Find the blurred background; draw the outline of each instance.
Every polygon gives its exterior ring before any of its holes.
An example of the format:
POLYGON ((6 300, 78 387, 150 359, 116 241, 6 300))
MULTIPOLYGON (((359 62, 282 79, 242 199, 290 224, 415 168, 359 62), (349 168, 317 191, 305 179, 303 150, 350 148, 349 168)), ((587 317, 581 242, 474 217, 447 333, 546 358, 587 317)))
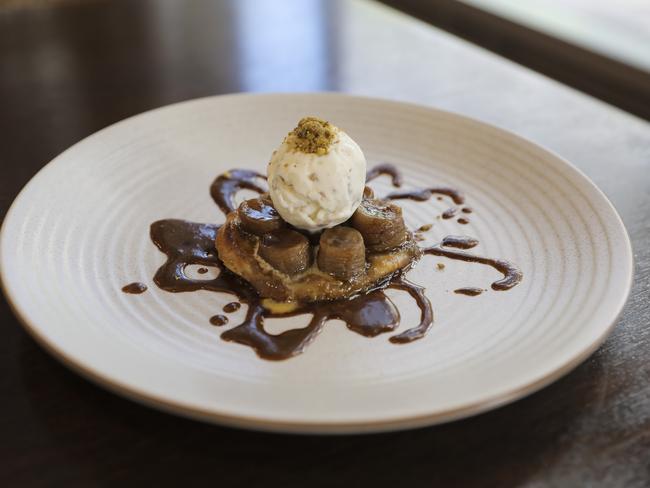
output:
MULTIPOLYGON (((497 78, 490 56, 470 56, 459 38, 465 39, 476 52, 486 49, 640 117, 650 120, 650 0, 351 0, 0 0, 0 134, 19 133, 18 138, 3 146, 5 162, 34 162, 29 164, 5 164, 13 179, 25 182, 35 169, 75 142, 104 127, 134 114, 186 99, 240 91, 342 91, 430 104, 480 118, 489 115, 491 122, 508 126, 513 119, 497 108, 530 96, 519 92, 504 70, 497 78), (454 35, 431 37, 427 23, 454 35), (39 136, 39 144, 31 144, 30 132, 39 136), (422 24, 411 22, 409 14, 421 20, 422 24)), ((536 98, 529 119, 554 112, 542 98, 536 98)), ((16 191, 0 191, 0 199, 7 207, 16 191)))
MULTIPOLYGON (((2 45, 0 96, 5 95, 27 80, 41 80, 44 85, 69 83, 71 97, 83 98, 89 86, 120 84, 119 77, 138 77, 138 84, 149 87, 140 96, 142 109, 190 97, 229 91, 338 90, 343 73, 337 72, 335 58, 355 27, 349 12, 353 0, 191 0, 0 0, 0 38, 2 45), (186 83, 178 83, 179 78, 196 80, 196 85, 188 92, 186 83), (119 49, 126 49, 137 54, 126 59, 119 49), (34 10, 40 11, 35 23, 34 10), (83 8, 100 4, 102 8, 83 8)), ((385 4, 408 13, 449 32, 642 117, 650 119, 650 0, 384 0, 385 4)), ((422 64, 435 63, 435 59, 422 59, 422 64)))
POLYGON ((384 2, 406 11, 450 32, 553 78, 645 118, 650 120, 650 1, 645 0, 503 0, 386 0, 384 2))

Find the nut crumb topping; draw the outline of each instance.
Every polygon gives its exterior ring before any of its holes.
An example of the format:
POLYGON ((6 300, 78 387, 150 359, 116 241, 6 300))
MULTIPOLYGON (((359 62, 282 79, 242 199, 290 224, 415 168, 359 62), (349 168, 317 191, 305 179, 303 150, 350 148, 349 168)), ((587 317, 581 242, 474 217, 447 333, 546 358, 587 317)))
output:
POLYGON ((335 142, 337 129, 328 122, 316 117, 306 117, 300 120, 296 128, 288 134, 285 140, 294 151, 302 152, 308 154, 324 155, 328 153, 331 145, 335 142))

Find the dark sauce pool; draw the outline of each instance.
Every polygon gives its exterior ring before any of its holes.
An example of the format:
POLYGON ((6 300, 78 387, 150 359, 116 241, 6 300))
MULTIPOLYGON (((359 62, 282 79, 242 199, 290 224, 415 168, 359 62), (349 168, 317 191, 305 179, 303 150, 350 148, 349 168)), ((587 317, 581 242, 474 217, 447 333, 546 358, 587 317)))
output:
MULTIPOLYGON (((402 273, 398 273, 381 283, 373 290, 346 300, 305 304, 288 313, 274 313, 264 306, 264 301, 250 285, 228 270, 219 259, 214 245, 218 226, 173 219, 155 221, 150 227, 151 240, 168 258, 154 276, 154 283, 163 290, 176 293, 206 290, 234 295, 239 301, 227 304, 222 310, 229 314, 239 309, 240 303, 248 306, 243 322, 221 333, 222 340, 243 344, 253 348, 260 357, 272 360, 286 359, 301 353, 317 336, 328 320, 341 319, 351 331, 369 337, 395 331, 400 324, 400 313, 390 298, 383 292, 387 289, 403 290, 412 297, 420 312, 419 322, 403 332, 389 336, 391 343, 401 344, 422 338, 432 326, 434 318, 433 308, 422 287, 408 281, 402 273), (286 331, 279 334, 270 334, 264 330, 264 319, 274 317, 288 317, 310 313, 311 319, 306 327, 286 331), (211 279, 192 279, 185 274, 185 269, 189 264, 218 268, 218 277, 211 279)), ((507 261, 474 255, 464 251, 479 245, 476 239, 464 236, 447 236, 438 244, 422 249, 424 255, 431 255, 490 266, 504 275, 490 286, 495 290, 508 290, 521 281, 522 273, 516 266, 507 261)), ((232 170, 216 178, 210 189, 214 201, 225 214, 236 209, 235 195, 242 189, 265 193, 264 176, 249 170, 232 170)), ((448 212, 456 215, 465 198, 458 190, 446 187, 433 187, 416 190, 390 193, 385 199, 425 201, 436 195, 449 198, 453 204, 448 212)), ((367 172, 368 182, 382 175, 389 176, 394 187, 401 187, 402 175, 392 164, 380 164, 367 172)), ((213 325, 222 326, 228 323, 228 317, 218 314, 209 319, 213 325)))

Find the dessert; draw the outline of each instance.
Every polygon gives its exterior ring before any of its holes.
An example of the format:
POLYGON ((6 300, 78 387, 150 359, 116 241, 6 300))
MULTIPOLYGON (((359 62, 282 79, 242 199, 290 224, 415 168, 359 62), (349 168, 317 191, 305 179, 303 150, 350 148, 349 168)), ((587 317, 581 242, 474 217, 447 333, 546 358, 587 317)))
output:
MULTIPOLYGON (((404 274, 422 258, 428 255, 491 266, 504 276, 491 284, 492 290, 507 290, 518 284, 523 276, 518 267, 508 261, 485 257, 468 252, 479 244, 478 240, 465 236, 447 236, 435 245, 424 247, 418 245, 434 224, 424 222, 413 232, 405 226, 402 209, 396 201, 407 199, 423 202, 435 195, 440 199, 449 199, 452 205, 437 217, 451 219, 462 213, 456 222, 467 223, 472 210, 464 205, 466 197, 458 190, 447 187, 429 187, 407 191, 397 190, 381 198, 366 184, 383 175, 390 176, 394 188, 402 187, 402 176, 394 165, 380 163, 367 171, 365 157, 358 146, 344 131, 325 121, 312 116, 301 120, 272 155, 266 176, 247 170, 235 169, 218 176, 210 188, 213 199, 226 216, 224 225, 202 224, 173 219, 160 220, 151 225, 151 240, 168 258, 154 275, 154 283, 164 290, 172 292, 207 290, 232 294, 239 298, 222 309, 225 314, 236 313, 240 303, 247 305, 245 317, 238 325, 229 327, 229 318, 220 312, 209 319, 211 324, 224 328, 222 339, 250 346, 263 358, 279 360, 301 353, 330 319, 341 319, 350 330, 368 337, 396 330, 400 323, 400 312, 383 290, 390 288, 406 291, 420 308, 420 323, 389 337, 391 343, 407 343, 424 337, 433 323, 433 308, 423 288, 407 280, 404 274), (286 317, 300 314, 312 314, 308 326, 274 335, 263 329, 266 317, 286 317), (218 268, 217 278, 190 278, 186 272, 187 265, 218 268), (243 189, 255 191, 259 196, 238 202, 237 195, 243 189)), ((457 295, 478 296, 488 290, 473 286, 455 289, 457 295)), ((445 270, 444 263, 437 262, 438 272, 445 270)))
MULTIPOLYGON (((346 299, 374 288, 394 274, 407 268, 421 253, 411 233, 406 230, 400 207, 392 202, 373 198, 368 192, 364 198, 366 163, 362 151, 346 133, 331 124, 315 117, 309 117, 301 120, 273 154, 268 167, 269 192, 243 202, 227 215, 225 224, 217 232, 216 243, 219 258, 229 270, 249 282, 263 298, 298 304, 346 299)), ((221 184, 226 189, 230 183, 222 179, 221 184)))

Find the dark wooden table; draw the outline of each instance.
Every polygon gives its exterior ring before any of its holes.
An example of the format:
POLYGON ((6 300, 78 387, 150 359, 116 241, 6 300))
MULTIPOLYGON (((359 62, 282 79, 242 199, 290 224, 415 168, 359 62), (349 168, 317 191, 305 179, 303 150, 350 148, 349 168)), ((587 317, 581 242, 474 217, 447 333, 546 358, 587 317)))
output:
POLYGON ((650 486, 650 125, 642 121, 380 5, 363 2, 254 0, 213 2, 133 1, 66 3, 55 6, 0 11, 0 208, 3 215, 22 186, 48 161, 74 142, 113 122, 145 110, 189 98, 238 91, 278 91, 333 90, 412 101, 465 113, 518 132, 570 159, 598 183, 618 208, 632 237, 636 260, 636 277, 632 296, 613 334, 591 358, 564 379, 525 399, 487 414, 441 426, 391 434, 337 437, 271 435, 210 426, 150 410, 101 390, 62 367, 27 337, 3 300, 0 309, 0 486, 164 486, 213 480, 220 486, 425 486, 650 486))

